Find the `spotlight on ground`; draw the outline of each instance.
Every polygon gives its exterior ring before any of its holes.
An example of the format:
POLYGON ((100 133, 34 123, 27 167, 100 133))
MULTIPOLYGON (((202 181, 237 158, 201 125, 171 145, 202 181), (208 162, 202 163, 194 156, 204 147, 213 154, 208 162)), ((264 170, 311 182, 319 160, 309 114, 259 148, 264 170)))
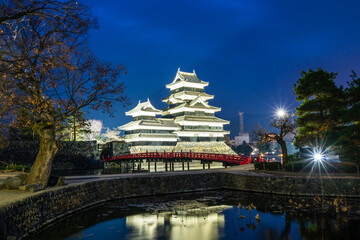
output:
POLYGON ((313 157, 315 161, 322 161, 324 157, 323 154, 319 153, 314 153, 313 157))

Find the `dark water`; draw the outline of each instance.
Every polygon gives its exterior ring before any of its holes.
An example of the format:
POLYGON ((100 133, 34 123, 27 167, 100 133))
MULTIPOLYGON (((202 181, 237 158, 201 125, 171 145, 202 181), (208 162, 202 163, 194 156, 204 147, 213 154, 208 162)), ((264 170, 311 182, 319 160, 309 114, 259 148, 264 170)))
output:
POLYGON ((184 240, 219 239, 340 239, 360 239, 360 221, 359 202, 355 200, 339 199, 336 205, 333 199, 294 198, 230 191, 217 191, 192 194, 180 194, 156 197, 136 198, 113 202, 80 212, 65 219, 34 235, 30 239, 50 239, 54 240, 61 239, 178 239, 184 240))

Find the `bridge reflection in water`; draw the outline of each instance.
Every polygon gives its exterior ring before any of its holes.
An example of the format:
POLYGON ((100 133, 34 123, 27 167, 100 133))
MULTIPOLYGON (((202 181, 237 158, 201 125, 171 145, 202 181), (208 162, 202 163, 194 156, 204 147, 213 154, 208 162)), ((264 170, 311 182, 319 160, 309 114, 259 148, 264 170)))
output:
POLYGON ((215 168, 240 165, 250 164, 252 159, 248 156, 244 156, 225 154, 206 153, 184 152, 147 152, 145 153, 140 153, 126 154, 104 158, 101 159, 105 164, 110 163, 117 163, 119 168, 132 169, 133 171, 138 170, 147 169, 148 172, 152 171, 157 172, 159 169, 159 167, 163 167, 165 171, 186 170, 190 170, 191 163, 195 161, 199 162, 204 170, 206 168, 210 169, 212 164, 215 168), (148 166, 144 166, 145 163, 148 166))

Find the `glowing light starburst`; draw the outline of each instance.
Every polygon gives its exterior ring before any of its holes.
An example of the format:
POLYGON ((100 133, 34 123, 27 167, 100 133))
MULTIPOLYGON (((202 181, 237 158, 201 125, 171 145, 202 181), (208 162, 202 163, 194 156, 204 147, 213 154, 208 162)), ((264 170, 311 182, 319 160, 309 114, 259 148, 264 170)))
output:
POLYGON ((307 153, 304 153, 304 160, 308 162, 307 163, 304 169, 306 168, 309 169, 310 167, 309 177, 313 175, 318 175, 320 178, 324 172, 326 176, 330 176, 332 171, 335 167, 334 166, 331 162, 327 161, 327 158, 333 153, 332 149, 332 145, 328 144, 323 140, 319 142, 317 141, 313 144, 308 144, 309 148, 308 147, 307 153))
POLYGON ((278 118, 284 118, 286 114, 286 110, 282 108, 279 108, 278 110, 277 108, 276 115, 278 118))
POLYGON ((315 161, 322 161, 324 157, 324 155, 320 153, 314 153, 313 157, 315 161))

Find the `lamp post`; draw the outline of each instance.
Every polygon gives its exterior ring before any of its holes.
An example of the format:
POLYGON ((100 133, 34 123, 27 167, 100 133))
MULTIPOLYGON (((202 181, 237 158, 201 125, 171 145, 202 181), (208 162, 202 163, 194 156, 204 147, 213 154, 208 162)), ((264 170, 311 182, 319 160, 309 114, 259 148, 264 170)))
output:
POLYGON ((277 108, 276 115, 278 118, 284 118, 286 114, 286 113, 285 109, 281 108, 279 108, 278 110, 277 108))

